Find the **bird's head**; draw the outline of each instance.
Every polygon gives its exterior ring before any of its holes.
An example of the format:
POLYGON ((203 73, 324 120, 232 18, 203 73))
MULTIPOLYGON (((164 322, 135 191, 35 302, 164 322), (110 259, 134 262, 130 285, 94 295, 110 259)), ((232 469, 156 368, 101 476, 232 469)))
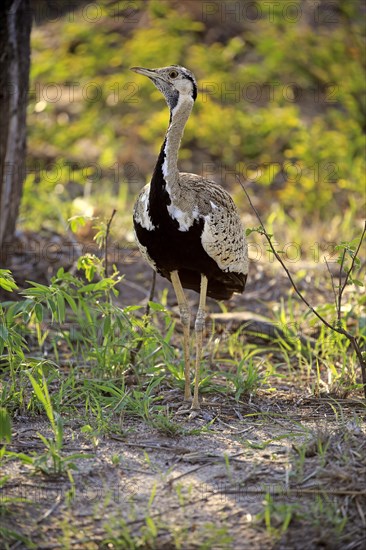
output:
POLYGON ((171 110, 176 106, 180 97, 189 97, 194 101, 197 96, 197 82, 192 72, 181 66, 173 65, 164 68, 150 69, 139 67, 132 67, 131 70, 137 73, 149 77, 155 85, 164 96, 168 105, 171 110))

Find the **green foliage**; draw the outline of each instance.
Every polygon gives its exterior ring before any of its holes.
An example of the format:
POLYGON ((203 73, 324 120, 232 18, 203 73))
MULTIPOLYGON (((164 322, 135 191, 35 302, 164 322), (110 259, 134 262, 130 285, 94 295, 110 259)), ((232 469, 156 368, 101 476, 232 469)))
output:
POLYGON ((0 443, 4 440, 9 443, 11 440, 11 423, 10 416, 8 412, 5 408, 1 407, 0 408, 0 443))
MULTIPOLYGON (((234 169, 253 186, 272 224, 278 220, 298 231, 302 222, 327 221, 340 214, 350 229, 362 208, 364 171, 364 120, 361 24, 358 2, 337 1, 336 25, 304 18, 294 23, 284 19, 282 1, 273 3, 273 17, 263 17, 251 23, 247 17, 237 21, 204 18, 198 2, 169 3, 164 0, 133 2, 133 13, 115 16, 117 0, 98 2, 102 15, 94 22, 77 12, 34 28, 30 102, 28 107, 29 157, 21 214, 21 226, 34 230, 44 225, 64 232, 68 221, 74 234, 92 228, 97 244, 105 249, 109 224, 99 220, 117 208, 115 232, 121 237, 131 241, 131 205, 138 188, 149 179, 169 116, 161 96, 148 80, 128 72, 131 65, 154 67, 178 62, 192 69, 199 79, 199 94, 181 146, 181 169, 209 175, 226 186, 234 183, 234 169)), ((71 472, 85 455, 67 453, 67 419, 81 419, 81 432, 96 446, 101 433, 112 431, 123 436, 125 417, 142 420, 165 436, 195 435, 208 426, 195 430, 184 430, 179 417, 174 417, 165 393, 184 388, 182 353, 173 347, 174 321, 162 305, 150 302, 150 317, 143 316, 140 306, 120 308, 112 302, 123 279, 114 266, 107 270, 103 258, 87 253, 78 260, 79 276, 60 269, 47 285, 31 282, 19 301, 12 301, 17 286, 9 270, 0 270, 0 287, 9 293, 9 300, 0 305, 0 437, 5 444, 10 442, 12 413, 44 414, 50 430, 37 434, 44 447, 40 453, 0 450, 0 461, 19 460, 38 474, 68 475, 71 499, 76 487, 71 472)), ((249 345, 240 331, 231 335, 215 333, 203 366, 200 391, 214 394, 214 401, 231 400, 239 413, 239 406, 255 392, 275 392, 271 378, 287 380, 293 375, 315 393, 345 397, 360 389, 355 355, 343 334, 333 334, 302 312, 291 297, 271 313, 271 320, 283 331, 266 346, 249 345), (302 326, 315 337, 307 344, 298 336, 302 326)), ((352 262, 354 267, 347 283, 355 285, 341 309, 341 325, 350 327, 361 345, 365 341, 363 307, 366 299, 357 291, 361 281, 355 241, 348 242, 345 234, 336 250, 343 277, 333 279, 335 294, 352 262)), ((149 511, 139 535, 123 517, 109 518, 102 544, 130 548, 159 546, 161 533, 169 533, 169 528, 149 511)), ((275 539, 285 536, 292 522, 299 519, 298 507, 266 495, 263 512, 256 518, 275 539)), ((330 523, 338 536, 346 527, 346 517, 337 508, 320 497, 308 517, 320 524, 330 523)), ((202 533, 198 527, 193 538, 204 548, 230 544, 229 532, 208 522, 202 533)), ((316 309, 337 327, 337 304, 328 303, 316 309)), ((17 533, 0 529, 5 544, 18 540, 31 547, 32 543, 17 533)), ((327 443, 316 441, 320 465, 325 467, 329 460, 327 443)), ((177 549, 192 532, 189 527, 174 528, 177 549)), ((155 484, 147 502, 152 511, 160 491, 155 484)), ((274 438, 249 445, 261 449, 269 447, 274 438)), ((233 190, 238 206, 244 206, 244 195, 233 190)), ((182 491, 178 495, 181 506, 187 501, 182 491)), ((0 487, 6 487, 7 477, 0 479, 0 487)), ((232 474, 228 458, 226 463, 229 479, 232 474)), ((263 234, 263 227, 247 230, 263 234)), ((2 504, 13 504, 6 496, 2 504)))
POLYGON ((308 515, 309 519, 318 525, 318 529, 324 529, 325 525, 331 527, 333 539, 337 540, 344 530, 349 520, 347 515, 342 508, 338 506, 336 501, 335 501, 327 495, 320 494, 316 495, 316 500, 309 510, 308 515))
POLYGON ((292 520, 296 517, 296 513, 299 508, 298 504, 284 503, 277 503, 275 498, 272 497, 270 493, 266 493, 264 501, 264 510, 256 516, 256 522, 264 522, 268 534, 275 538, 279 538, 285 534, 292 520))
POLYGON ((264 383, 264 376, 260 372, 259 368, 254 364, 253 359, 249 360, 246 359, 239 362, 235 373, 230 372, 226 374, 227 379, 229 380, 234 387, 235 391, 235 400, 239 401, 243 395, 249 395, 256 391, 264 383))
POLYGON ((180 63, 192 69, 200 80, 198 100, 187 127, 181 151, 182 169, 215 177, 225 185, 232 183, 234 169, 253 184, 267 204, 280 203, 295 216, 331 218, 348 208, 360 214, 365 169, 363 128, 364 122, 362 51, 362 19, 359 2, 347 3, 339 0, 330 23, 316 4, 306 8, 298 1, 297 18, 290 15, 280 1, 267 10, 258 2, 258 19, 252 20, 246 16, 225 19, 225 11, 217 18, 205 16, 204 4, 192 3, 173 4, 164 1, 135 2, 129 13, 117 17, 118 3, 101 1, 95 21, 79 12, 34 28, 32 36, 32 58, 31 91, 28 112, 29 140, 29 167, 21 213, 23 225, 34 228, 35 222, 60 228, 63 220, 76 215, 71 225, 75 230, 80 215, 110 212, 113 206, 118 212, 116 229, 128 239, 132 239, 130 214, 133 195, 153 171, 154 156, 161 144, 168 117, 161 95, 146 78, 132 74, 128 68, 135 65, 151 67, 180 63))
MULTIPOLYGON (((62 417, 54 411, 49 392, 47 382, 41 369, 37 374, 42 379, 38 382, 29 372, 28 375, 37 398, 43 407, 51 426, 53 434, 53 438, 48 438, 39 433, 38 436, 46 448, 46 452, 32 459, 31 464, 45 474, 60 475, 75 467, 73 460, 80 458, 86 458, 89 456, 78 452, 64 457, 62 453, 64 434, 62 417)), ((28 455, 25 461, 29 463, 28 455)))
MULTIPOLYGON (((66 497, 69 502, 74 498, 77 486, 72 474, 79 460, 91 457, 83 453, 67 452, 66 418, 77 418, 82 421, 81 431, 96 447, 101 433, 111 432, 123 437, 123 418, 140 419, 167 437, 192 436, 205 430, 210 434, 216 417, 195 430, 185 428, 180 419, 169 410, 169 397, 166 404, 164 398, 174 384, 183 382, 183 370, 171 344, 174 325, 169 314, 161 304, 150 303, 150 317, 137 317, 139 306, 118 309, 112 300, 119 277, 117 272, 106 278, 104 261, 89 255, 78 260, 85 277, 79 277, 60 269, 48 285, 31 283, 20 301, 2 303, 0 312, 7 332, 4 339, 1 359, 2 371, 0 403, 0 434, 8 443, 10 435, 10 411, 27 408, 28 414, 44 414, 49 424, 48 433, 36 433, 44 447, 41 451, 15 452, 3 448, 0 452, 0 462, 11 460, 21 461, 32 472, 54 477, 67 476, 69 487, 66 497), (43 351, 50 348, 53 360, 43 357, 43 351), (132 383, 127 380, 132 372, 135 379, 132 383), (25 346, 28 340, 31 351, 25 346)), ((349 344, 340 333, 331 338, 322 326, 314 347, 305 348, 297 338, 297 320, 310 324, 306 316, 300 317, 293 299, 281 303, 276 315, 279 327, 289 326, 290 339, 281 336, 269 346, 243 345, 243 329, 228 334, 216 332, 212 355, 222 358, 227 370, 209 369, 207 359, 203 368, 200 391, 216 394, 213 403, 228 393, 238 415, 249 393, 249 405, 255 392, 275 392, 276 388, 269 388, 266 383, 272 375, 288 379, 294 363, 299 367, 295 383, 300 384, 305 362, 308 361, 307 383, 313 383, 315 393, 326 389, 328 394, 337 390, 343 396, 357 388, 354 361, 349 344), (314 363, 319 367, 315 377, 311 373, 314 363), (215 382, 221 376, 227 385, 215 382), (283 365, 283 358, 288 358, 288 365, 283 365)), ((157 546, 161 532, 169 533, 171 528, 153 514, 159 495, 159 486, 154 484, 147 502, 146 514, 138 533, 131 528, 131 523, 121 518, 105 525, 104 543, 136 548, 142 545, 157 546)), ((256 516, 257 523, 263 524, 268 534, 275 539, 285 536, 292 522, 300 518, 298 505, 279 501, 267 493, 263 511, 256 516)), ((318 512, 338 537, 346 527, 346 517, 337 509, 319 500, 313 514, 318 512)), ((199 532, 202 548, 211 548, 214 543, 230 544, 231 539, 225 526, 214 528, 208 523, 203 532, 199 532)), ((323 469, 329 461, 329 439, 316 438, 316 451, 320 465, 323 469)), ((264 450, 276 441, 290 438, 288 432, 260 441, 246 440, 246 448, 264 450)), ((357 242, 340 244, 340 255, 346 254, 357 267, 357 242)), ((276 414, 271 410, 267 412, 251 412, 241 419, 268 417, 273 424, 276 414)), ((358 315, 359 305, 356 300, 348 300, 356 310, 342 312, 344 323, 358 315)), ((229 457, 225 454, 226 473, 231 484, 235 480, 229 457)), ((302 475, 306 447, 299 449, 298 472, 302 475)), ((179 548, 181 538, 188 537, 189 530, 171 533, 179 548)), ((326 318, 334 316, 334 305, 328 303, 321 312, 326 318)), ((7 508, 16 502, 12 497, 6 497, 2 505, 7 508)), ((290 437, 302 437, 304 432, 291 429, 290 437)), ((184 506, 185 493, 177 491, 180 506, 184 506)), ((6 533, 0 528, 0 535, 16 538, 18 533, 6 533)), ((114 465, 118 463, 119 457, 114 454, 111 459, 114 465)), ((0 479, 0 486, 6 486, 7 477, 0 479)), ((100 243, 105 248, 107 234, 100 243)), ((145 453, 146 462, 151 467, 149 456, 145 453)))
POLYGON ((7 291, 11 292, 16 289, 18 288, 10 271, 11 270, 5 269, 0 269, 0 287, 7 291))

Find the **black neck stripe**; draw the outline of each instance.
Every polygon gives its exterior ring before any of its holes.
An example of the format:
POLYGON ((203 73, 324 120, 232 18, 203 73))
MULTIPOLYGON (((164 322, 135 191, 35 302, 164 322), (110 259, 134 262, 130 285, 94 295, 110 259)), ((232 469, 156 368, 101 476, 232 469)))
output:
POLYGON ((197 86, 194 80, 190 75, 186 74, 185 73, 185 77, 191 81, 193 85, 193 89, 192 96, 193 100, 195 101, 197 97, 197 86))

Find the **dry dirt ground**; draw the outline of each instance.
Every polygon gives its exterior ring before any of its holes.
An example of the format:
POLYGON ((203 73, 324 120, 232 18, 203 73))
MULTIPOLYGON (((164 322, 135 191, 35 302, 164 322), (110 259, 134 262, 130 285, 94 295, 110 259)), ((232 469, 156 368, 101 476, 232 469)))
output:
MULTIPOLYGON (((263 388, 253 395, 239 400, 215 394, 202 397, 202 414, 194 418, 176 414, 182 396, 180 391, 163 386, 156 389, 175 422, 167 427, 159 428, 132 417, 116 417, 117 428, 102 434, 84 434, 81 429, 86 419, 65 418, 64 454, 82 453, 89 456, 75 460, 77 468, 73 473, 73 484, 67 476, 54 478, 37 473, 19 461, 6 461, 3 474, 10 476, 1 491, 2 497, 21 499, 3 507, 2 528, 20 533, 40 549, 66 548, 94 550, 99 548, 216 549, 295 549, 308 550, 322 548, 348 550, 366 548, 366 447, 365 404, 361 399, 316 398, 297 388, 293 381, 279 376, 274 388, 263 388)), ((284 286, 259 267, 249 283, 247 295, 231 303, 230 309, 252 309, 252 313, 265 313, 268 303, 275 302, 284 286)), ((13 421, 13 439, 7 449, 16 452, 43 452, 44 448, 36 432, 51 437, 49 425, 44 418, 17 415, 13 421)), ((120 296, 121 304, 144 302, 149 292, 151 275, 132 252, 124 263, 125 282, 120 296)), ((29 547, 29 543, 13 540, 7 547, 19 550, 29 547)), ((156 291, 157 297, 166 284, 159 278, 156 291)), ((211 311, 220 311, 214 300, 208 304, 211 311)), ((174 307, 174 297, 169 293, 168 305, 174 307)), ((7 548, 5 539, 0 548, 7 548)), ((197 300, 192 292, 190 300, 197 300)))
MULTIPOLYGON (((3 526, 20 532, 34 542, 36 548, 135 548, 127 541, 141 537, 141 548, 232 548, 239 549, 288 548, 292 549, 335 548, 365 548, 366 483, 365 432, 354 419, 365 414, 362 404, 348 399, 340 403, 304 397, 289 390, 276 392, 275 397, 258 394, 250 403, 205 399, 203 406, 203 418, 177 420, 181 433, 165 435, 143 422, 120 418, 123 434, 110 434, 90 439, 80 432, 81 422, 69 419, 65 432, 65 453, 85 453, 91 457, 78 460, 74 476, 75 486, 73 492, 68 477, 54 479, 31 473, 27 467, 18 462, 7 463, 4 473, 10 475, 2 496, 24 498, 25 502, 12 505, 2 518, 3 526), (266 529, 263 511, 266 498, 270 516, 270 528, 266 529), (146 535, 147 518, 152 518, 156 531, 146 535), (347 518, 346 527, 341 528, 342 518, 347 518), (288 520, 290 525, 285 530, 284 523, 288 520)), ((14 436, 10 449, 19 452, 42 451, 43 447, 36 432, 51 436, 46 422, 36 422, 28 417, 18 417, 13 424, 14 436)), ((180 399, 175 391, 163 395, 166 403, 180 399)), ((15 542, 10 548, 27 548, 22 542, 15 542)))

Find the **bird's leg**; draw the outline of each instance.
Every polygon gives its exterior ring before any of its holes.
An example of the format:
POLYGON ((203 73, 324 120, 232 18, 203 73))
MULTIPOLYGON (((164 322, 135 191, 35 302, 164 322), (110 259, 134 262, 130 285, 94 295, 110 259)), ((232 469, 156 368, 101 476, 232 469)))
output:
POLYGON ((196 350, 195 375, 194 388, 194 395, 192 405, 192 409, 200 409, 199 401, 198 397, 199 375, 200 364, 202 352, 203 333, 205 325, 205 310, 207 291, 208 280, 205 275, 201 274, 200 297, 199 302, 199 306, 195 322, 196 350))
POLYGON ((174 271, 170 273, 171 280, 177 299, 180 312, 180 317, 183 328, 184 343, 184 364, 185 382, 184 401, 191 401, 190 376, 190 318, 191 314, 188 302, 183 290, 179 276, 178 271, 174 271))

